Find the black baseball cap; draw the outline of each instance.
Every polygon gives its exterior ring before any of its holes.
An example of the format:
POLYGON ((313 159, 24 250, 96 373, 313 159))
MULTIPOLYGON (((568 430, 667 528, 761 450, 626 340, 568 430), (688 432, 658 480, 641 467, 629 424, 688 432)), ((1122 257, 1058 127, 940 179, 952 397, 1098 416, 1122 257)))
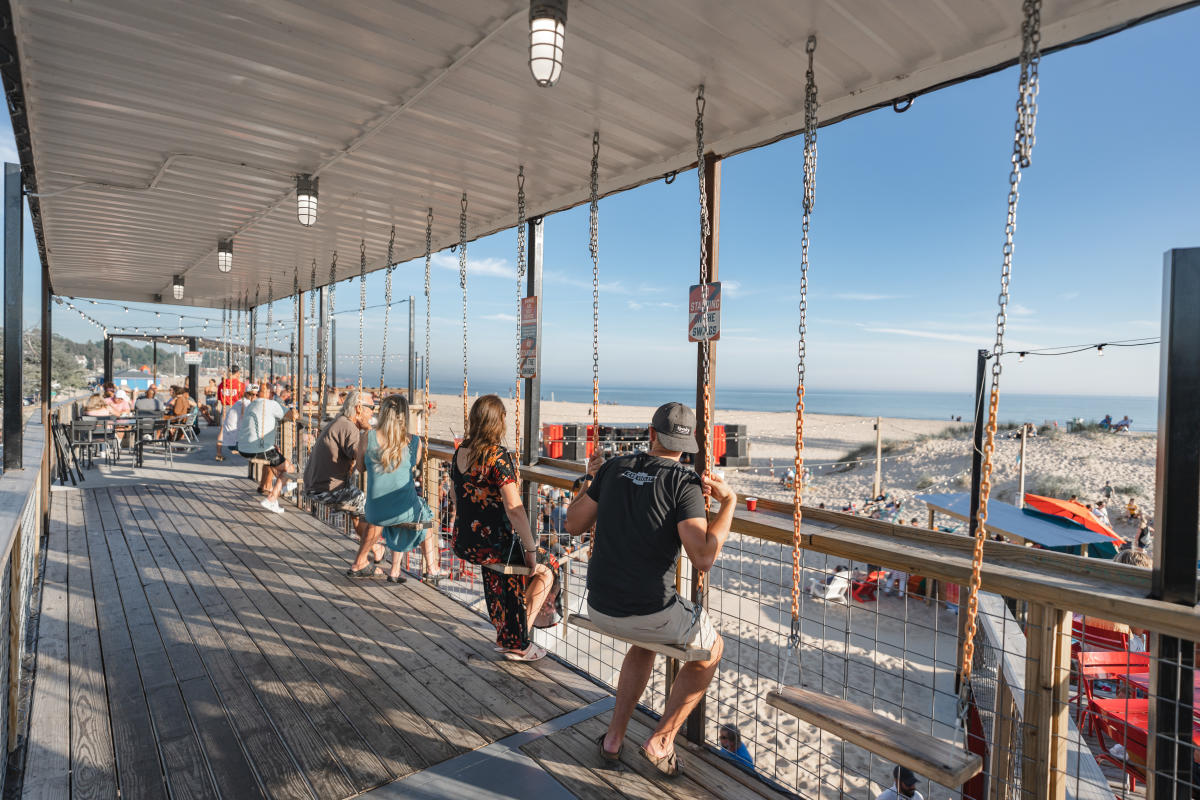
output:
POLYGON ((691 409, 680 403, 672 402, 660 406, 653 415, 651 426, 658 435, 658 439, 666 449, 686 453, 697 453, 698 445, 695 435, 696 418, 691 409))

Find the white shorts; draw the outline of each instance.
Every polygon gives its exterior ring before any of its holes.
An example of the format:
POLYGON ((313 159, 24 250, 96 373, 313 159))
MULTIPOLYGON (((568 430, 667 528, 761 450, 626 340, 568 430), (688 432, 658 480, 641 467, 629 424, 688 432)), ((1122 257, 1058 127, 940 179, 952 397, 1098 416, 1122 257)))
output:
POLYGON ((713 650, 717 634, 706 611, 677 595, 674 603, 664 610, 652 614, 617 617, 603 614, 588 604, 589 618, 596 627, 622 638, 653 644, 668 644, 685 649, 689 648, 713 650))

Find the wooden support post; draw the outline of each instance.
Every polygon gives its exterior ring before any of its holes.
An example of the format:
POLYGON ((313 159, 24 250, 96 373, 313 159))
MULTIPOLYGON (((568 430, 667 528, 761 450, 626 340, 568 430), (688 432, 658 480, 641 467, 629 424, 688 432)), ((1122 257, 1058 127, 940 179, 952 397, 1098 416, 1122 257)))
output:
POLYGON ((1017 507, 1023 509, 1025 505, 1024 497, 1025 493, 1026 463, 1026 455, 1028 424, 1023 424, 1021 430, 1021 434, 1019 454, 1019 467, 1018 488, 1017 507))
POLYGON ((882 451, 882 442, 881 417, 877 416, 874 423, 875 433, 875 467, 872 499, 878 498, 882 493, 881 467, 882 451))
MULTIPOLYGON (((710 227, 705 242, 707 261, 704 266, 710 282, 719 281, 719 251, 721 176, 721 158, 709 152, 705 159, 705 199, 708 209, 710 227)), ((712 439, 714 420, 704 406, 703 399, 706 388, 704 384, 705 366, 704 343, 697 343, 697 367, 696 408, 697 432, 704 432, 699 438, 700 448, 695 457, 696 470, 702 470, 707 461, 707 443, 712 439)), ((688 719, 685 728, 685 734, 688 740, 697 744, 703 744, 706 714, 706 702, 703 696, 688 719)), ((707 591, 700 586, 700 573, 688 562, 692 602, 707 607, 707 591)), ((716 403, 715 392, 717 369, 717 342, 710 342, 708 346, 708 362, 707 366, 714 413, 716 403)))
POLYGON ((1011 693, 1006 681, 1003 669, 998 670, 992 736, 989 746, 988 771, 988 798, 1002 798, 1007 797, 1014 765, 1015 739, 1013 735, 1016 710, 1011 693))
POLYGON ((1067 759, 1070 707, 1067 702, 1069 694, 1071 628, 1070 612, 1031 602, 1027 627, 1026 680, 1023 716, 1023 753, 1022 784, 1024 793, 1037 799, 1064 800, 1068 778, 1067 759))

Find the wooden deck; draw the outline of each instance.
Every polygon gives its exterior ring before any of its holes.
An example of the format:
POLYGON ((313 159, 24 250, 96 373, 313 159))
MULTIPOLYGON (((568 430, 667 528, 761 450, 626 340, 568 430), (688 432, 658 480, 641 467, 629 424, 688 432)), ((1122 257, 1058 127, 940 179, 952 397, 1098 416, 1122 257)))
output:
POLYGON ((582 741, 594 738, 610 693, 557 661, 523 664, 500 660, 492 649, 494 632, 485 621, 414 578, 401 587, 378 580, 355 581, 343 576, 352 544, 336 531, 299 512, 274 515, 260 509, 250 481, 239 479, 54 491, 48 544, 23 795, 32 798, 255 798, 346 798, 377 788, 381 796, 439 796, 401 779, 522 733, 517 746, 565 787, 566 796, 725 797, 736 783, 746 797, 764 793, 715 756, 692 754, 698 776, 669 784, 647 772, 628 742, 625 771, 602 771, 582 741), (556 719, 574 721, 589 707, 597 710, 554 733, 530 735, 556 719))

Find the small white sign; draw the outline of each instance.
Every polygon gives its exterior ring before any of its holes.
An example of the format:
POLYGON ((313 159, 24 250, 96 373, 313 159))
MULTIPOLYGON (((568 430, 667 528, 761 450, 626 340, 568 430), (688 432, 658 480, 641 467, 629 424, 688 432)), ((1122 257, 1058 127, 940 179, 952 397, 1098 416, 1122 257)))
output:
POLYGON ((203 354, 199 351, 188 351, 183 354, 184 363, 188 365, 198 365, 202 363, 203 354))

